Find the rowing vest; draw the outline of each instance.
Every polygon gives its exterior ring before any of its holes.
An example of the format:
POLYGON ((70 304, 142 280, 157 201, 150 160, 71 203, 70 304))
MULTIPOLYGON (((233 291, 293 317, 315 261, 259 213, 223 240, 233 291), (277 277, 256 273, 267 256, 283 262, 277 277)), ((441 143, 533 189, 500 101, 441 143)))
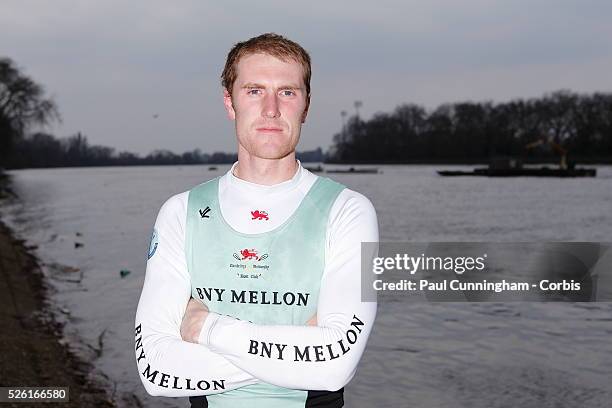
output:
MULTIPOLYGON (((186 226, 186 258, 191 281, 193 298, 202 300, 208 307, 210 311, 263 325, 303 325, 316 314, 321 280, 325 265, 326 231, 331 207, 344 186, 327 178, 317 177, 317 179, 292 215, 281 225, 269 232, 256 234, 244 234, 233 229, 222 216, 218 196, 218 177, 196 187, 189 192, 186 226)), ((342 406, 342 390, 337 392, 292 390, 265 383, 259 383, 219 394, 190 398, 193 407, 211 407, 287 408, 315 406, 322 407, 342 406)))

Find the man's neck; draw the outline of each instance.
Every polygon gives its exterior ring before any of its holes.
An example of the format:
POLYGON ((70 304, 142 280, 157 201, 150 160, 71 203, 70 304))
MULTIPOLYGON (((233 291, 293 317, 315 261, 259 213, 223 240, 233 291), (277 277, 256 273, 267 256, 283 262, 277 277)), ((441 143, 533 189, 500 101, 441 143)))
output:
POLYGON ((294 152, 283 158, 279 159, 264 159, 250 156, 248 153, 242 154, 238 153, 238 163, 234 169, 234 175, 240 179, 253 183, 263 185, 273 185, 292 179, 296 172, 298 167, 294 152))

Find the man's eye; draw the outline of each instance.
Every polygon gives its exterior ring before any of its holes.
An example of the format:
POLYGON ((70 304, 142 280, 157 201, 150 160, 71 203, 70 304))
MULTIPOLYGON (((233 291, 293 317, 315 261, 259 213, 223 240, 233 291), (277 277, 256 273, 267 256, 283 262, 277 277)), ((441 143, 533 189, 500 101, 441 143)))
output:
POLYGON ((249 89, 247 92, 247 94, 252 95, 257 95, 261 94, 261 89, 249 89))
POLYGON ((281 92, 282 96, 294 96, 295 94, 295 92, 291 90, 284 90, 282 91, 281 92))

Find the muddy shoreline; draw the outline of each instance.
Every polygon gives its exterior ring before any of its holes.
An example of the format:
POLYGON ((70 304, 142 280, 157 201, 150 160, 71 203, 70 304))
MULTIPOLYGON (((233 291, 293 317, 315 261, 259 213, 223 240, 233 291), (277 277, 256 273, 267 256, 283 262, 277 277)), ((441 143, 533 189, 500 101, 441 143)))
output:
MULTIPOLYGON (((54 316, 48 298, 49 290, 45 283, 38 259, 29 251, 24 241, 16 238, 11 230, 0 219, 0 386, 56 386, 69 387, 70 402, 53 404, 64 407, 116 407, 113 397, 93 376, 91 363, 78 358, 63 338, 61 325, 54 316)), ((10 189, 10 178, 0 173, 0 206, 8 196, 15 196, 10 189)), ((7 406, 24 407, 23 403, 1 404, 7 406)))

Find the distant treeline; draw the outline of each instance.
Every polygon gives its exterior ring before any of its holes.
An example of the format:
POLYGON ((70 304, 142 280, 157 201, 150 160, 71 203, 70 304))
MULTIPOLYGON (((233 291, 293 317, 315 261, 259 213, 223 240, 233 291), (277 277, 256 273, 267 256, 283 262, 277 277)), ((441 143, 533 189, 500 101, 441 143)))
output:
POLYGON ((424 107, 413 104, 399 106, 392 114, 380 113, 365 122, 357 116, 350 117, 342 131, 333 137, 334 145, 329 154, 329 161, 357 163, 471 162, 484 161, 497 156, 524 157, 527 161, 558 158, 552 147, 559 147, 568 151, 570 160, 612 162, 612 93, 579 94, 568 91, 558 91, 539 98, 525 100, 519 99, 504 103, 480 102, 465 102, 442 105, 432 111, 427 111, 424 107), (537 141, 543 141, 537 146, 532 146, 537 141))
MULTIPOLYGON (((216 152, 211 154, 202 152, 198 149, 180 154, 176 154, 168 150, 156 150, 145 156, 140 156, 130 152, 117 152, 110 147, 89 144, 86 137, 80 133, 64 139, 57 139, 52 135, 38 132, 24 137, 16 141, 7 167, 15 169, 24 168, 58 167, 96 166, 164 165, 213 164, 227 164, 235 162, 238 158, 235 153, 216 152)), ((322 149, 319 148, 311 151, 298 152, 298 157, 304 162, 321 162, 325 159, 322 149)))
MULTIPOLYGON (((465 102, 442 105, 431 111, 414 104, 401 105, 392 113, 379 113, 366 122, 356 115, 348 119, 341 131, 333 136, 333 146, 326 155, 321 148, 297 154, 303 162, 387 163, 466 162, 482 162, 494 157, 503 156, 523 157, 525 161, 556 159, 567 151, 571 160, 612 163, 612 93, 579 94, 568 91, 558 91, 539 98, 525 100, 519 99, 504 103, 480 102, 465 102)), ((166 150, 157 150, 143 157, 129 152, 117 152, 111 147, 90 145, 80 132, 63 140, 42 132, 33 133, 32 129, 60 120, 58 108, 53 100, 45 96, 43 87, 24 74, 10 58, 0 57, 0 168, 131 165, 214 164, 235 162, 237 154, 220 152, 203 154, 199 149, 179 154, 166 150)))

